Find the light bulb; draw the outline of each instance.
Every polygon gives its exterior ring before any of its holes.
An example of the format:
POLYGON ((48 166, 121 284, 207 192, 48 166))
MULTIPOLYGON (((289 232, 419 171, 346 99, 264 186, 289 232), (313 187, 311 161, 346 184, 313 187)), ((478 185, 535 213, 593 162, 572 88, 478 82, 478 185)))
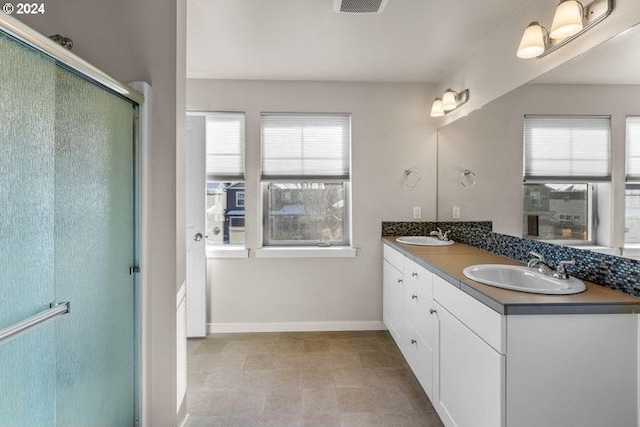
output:
POLYGON ((442 107, 442 99, 440 98, 435 98, 432 104, 432 107, 430 115, 432 117, 440 117, 444 116, 445 113, 442 107))
POLYGON ((553 40, 560 40, 574 35, 580 32, 583 28, 583 8, 581 3, 575 0, 564 0, 557 6, 549 35, 553 40))
POLYGON ((530 23, 524 32, 517 51, 517 56, 524 59, 528 59, 536 57, 542 54, 545 50, 545 40, 543 27, 536 21, 530 23))
POLYGON ((446 112, 453 110, 457 108, 456 93, 456 92, 451 89, 447 89, 444 94, 442 100, 442 109, 446 112))

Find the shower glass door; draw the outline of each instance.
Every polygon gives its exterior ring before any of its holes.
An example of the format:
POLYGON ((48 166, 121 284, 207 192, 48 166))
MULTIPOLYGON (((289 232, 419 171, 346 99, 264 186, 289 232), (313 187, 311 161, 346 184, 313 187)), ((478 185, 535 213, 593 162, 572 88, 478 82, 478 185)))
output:
POLYGON ((134 260, 134 207, 133 154, 136 105, 103 89, 60 66, 55 61, 4 35, 0 35, 0 249, 0 330, 49 308, 50 303, 70 301, 70 312, 0 344, 0 426, 84 426, 132 427, 135 423, 134 404, 134 280, 128 271, 134 260))
POLYGON ((131 426, 133 421, 134 353, 134 282, 129 270, 134 261, 133 210, 133 108, 132 104, 59 67, 56 73, 55 155, 55 227, 54 234, 55 296, 57 301, 71 301, 70 313, 56 320, 56 425, 61 426, 131 426))
MULTIPOLYGON (((4 36, 0 36, 0 193, 0 328, 6 327, 48 308, 55 299, 54 236, 55 183, 54 178, 55 154, 55 65, 53 61, 31 52, 4 36)), ((0 346, 0 426, 50 426, 55 417, 56 362, 55 357, 55 329, 53 321, 0 346)))

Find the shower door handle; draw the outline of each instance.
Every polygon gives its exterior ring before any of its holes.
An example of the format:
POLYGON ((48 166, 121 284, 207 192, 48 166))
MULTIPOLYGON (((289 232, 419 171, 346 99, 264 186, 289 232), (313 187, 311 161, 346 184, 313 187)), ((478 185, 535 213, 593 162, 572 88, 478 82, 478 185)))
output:
POLYGON ((28 318, 0 330, 0 345, 22 334, 35 327, 48 322, 58 317, 66 314, 70 312, 70 302, 50 303, 50 308, 40 312, 28 318))
POLYGON ((193 240, 197 242, 202 240, 203 236, 201 233, 196 233, 193 238, 193 240))

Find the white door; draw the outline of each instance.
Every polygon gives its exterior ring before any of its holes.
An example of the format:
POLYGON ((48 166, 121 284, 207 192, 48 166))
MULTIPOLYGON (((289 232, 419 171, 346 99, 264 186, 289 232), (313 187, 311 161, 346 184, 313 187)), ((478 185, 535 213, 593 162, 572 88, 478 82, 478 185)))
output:
POLYGON ((187 296, 187 337, 202 337, 206 335, 206 249, 205 226, 206 179, 205 150, 205 116, 187 116, 187 225, 186 238, 187 258, 186 262, 187 296))

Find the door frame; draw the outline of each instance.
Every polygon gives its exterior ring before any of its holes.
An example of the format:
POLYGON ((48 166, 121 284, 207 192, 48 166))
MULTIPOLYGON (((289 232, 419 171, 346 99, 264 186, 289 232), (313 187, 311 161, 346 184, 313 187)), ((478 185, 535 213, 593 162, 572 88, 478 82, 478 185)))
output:
POLYGON ((135 426, 143 426, 150 419, 148 407, 149 393, 149 368, 146 362, 150 360, 151 339, 150 322, 150 307, 151 295, 150 276, 148 271, 149 247, 149 227, 150 205, 149 197, 151 150, 151 120, 152 88, 148 83, 136 81, 128 84, 144 95, 144 102, 138 105, 137 115, 134 119, 134 180, 134 267, 138 267, 138 271, 134 273, 134 353, 135 357, 134 370, 134 402, 135 426))

